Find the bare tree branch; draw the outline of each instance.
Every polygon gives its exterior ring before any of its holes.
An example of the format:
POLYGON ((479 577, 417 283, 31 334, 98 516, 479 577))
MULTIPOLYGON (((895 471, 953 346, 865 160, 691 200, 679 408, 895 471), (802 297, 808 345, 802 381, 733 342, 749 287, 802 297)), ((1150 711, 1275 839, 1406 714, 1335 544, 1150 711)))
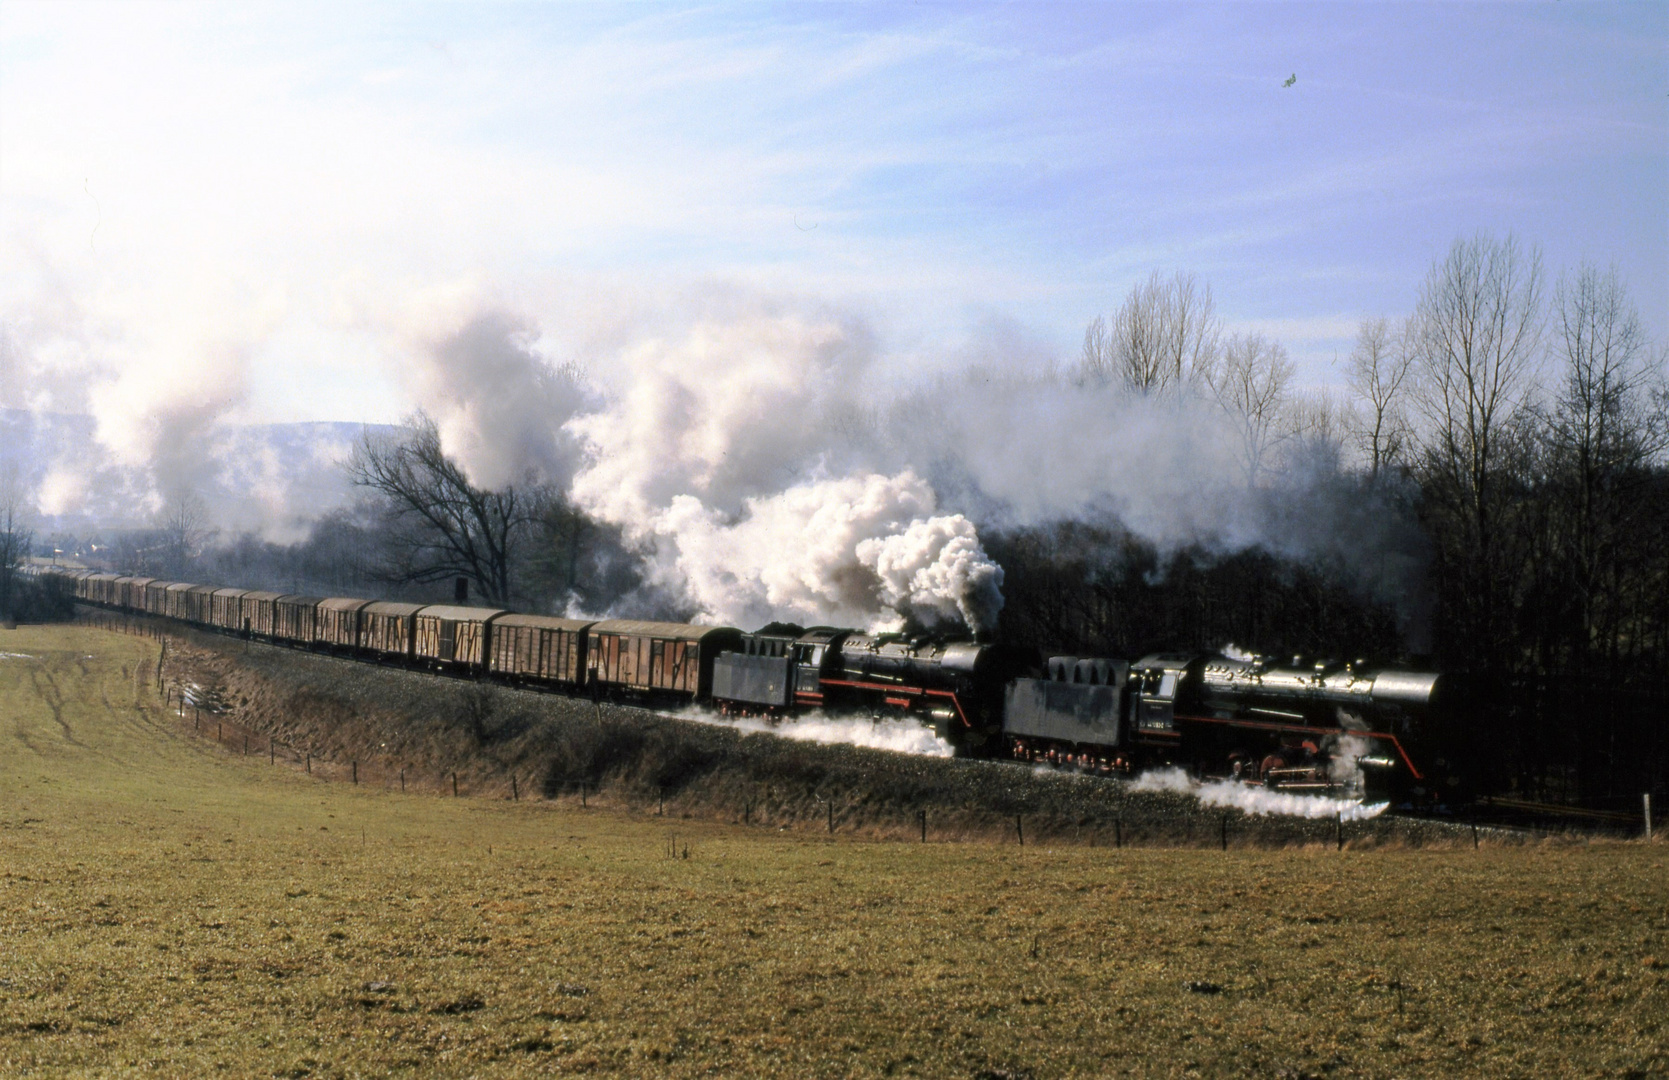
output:
POLYGON ((431 583, 461 576, 470 580, 486 603, 505 604, 513 598, 522 546, 540 522, 550 493, 537 483, 486 491, 473 486, 460 466, 444 453, 436 423, 420 412, 410 420, 404 436, 390 439, 367 432, 355 446, 347 466, 352 482, 379 494, 385 501, 384 564, 378 576, 395 583, 431 583))
POLYGON ((1199 286, 1191 274, 1179 273, 1167 282, 1155 271, 1145 284, 1134 286, 1110 324, 1100 315, 1087 327, 1079 374, 1088 382, 1118 382, 1141 393, 1158 394, 1176 390, 1211 369, 1221 330, 1209 286, 1199 286))
POLYGON ((1363 319, 1360 325, 1356 345, 1349 359, 1348 386, 1361 403, 1360 422, 1352 434, 1367 460, 1370 479, 1377 478, 1384 469, 1403 463, 1410 433, 1404 405, 1413 365, 1412 356, 1386 318, 1363 319))
POLYGON ((1272 451, 1292 434, 1284 415, 1294 368, 1283 346, 1254 333, 1231 336, 1223 345, 1219 361, 1206 372, 1207 384, 1216 400, 1235 424, 1240 443, 1240 457, 1248 487, 1257 485, 1272 451))

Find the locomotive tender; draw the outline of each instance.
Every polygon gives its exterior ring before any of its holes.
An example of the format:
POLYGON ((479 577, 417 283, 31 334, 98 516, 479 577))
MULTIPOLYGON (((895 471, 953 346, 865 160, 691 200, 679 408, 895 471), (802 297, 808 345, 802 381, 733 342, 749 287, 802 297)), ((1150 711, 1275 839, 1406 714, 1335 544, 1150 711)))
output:
POLYGON ((1148 764, 1171 763, 1267 786, 1316 790, 1352 789, 1367 772, 1376 787, 1407 788, 1424 779, 1408 746, 1418 746, 1442 689, 1439 675, 1328 661, 1280 663, 1208 653, 1159 653, 1136 660, 1040 655, 1008 646, 776 623, 753 634, 725 627, 628 620, 587 620, 516 614, 502 609, 295 596, 91 572, 42 571, 83 604, 165 617, 206 628, 287 645, 554 690, 661 702, 709 704, 725 714, 779 718, 810 710, 913 717, 929 725, 961 755, 1008 758, 1107 773, 1127 773, 1148 764))

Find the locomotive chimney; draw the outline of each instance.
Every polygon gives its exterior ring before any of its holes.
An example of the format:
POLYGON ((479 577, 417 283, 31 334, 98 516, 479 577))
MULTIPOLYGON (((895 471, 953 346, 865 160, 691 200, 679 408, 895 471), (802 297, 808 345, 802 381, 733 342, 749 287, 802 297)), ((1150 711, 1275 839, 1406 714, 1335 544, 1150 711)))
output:
POLYGON ((467 578, 460 576, 455 579, 454 599, 456 604, 461 605, 467 604, 469 591, 469 583, 467 578))

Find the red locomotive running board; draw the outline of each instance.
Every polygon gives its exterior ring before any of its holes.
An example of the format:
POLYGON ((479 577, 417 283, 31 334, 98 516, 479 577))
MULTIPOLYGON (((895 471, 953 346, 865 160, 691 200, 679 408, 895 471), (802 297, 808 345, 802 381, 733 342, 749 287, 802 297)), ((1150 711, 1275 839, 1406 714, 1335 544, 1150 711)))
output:
MULTIPOLYGON (((824 678, 819 681, 825 686, 841 686, 882 692, 885 695, 904 695, 944 697, 950 699, 964 727, 972 727, 954 691, 928 689, 892 684, 881 684, 852 680, 840 680, 824 678)), ((911 703, 907 699, 888 697, 886 703, 906 707, 911 703)))

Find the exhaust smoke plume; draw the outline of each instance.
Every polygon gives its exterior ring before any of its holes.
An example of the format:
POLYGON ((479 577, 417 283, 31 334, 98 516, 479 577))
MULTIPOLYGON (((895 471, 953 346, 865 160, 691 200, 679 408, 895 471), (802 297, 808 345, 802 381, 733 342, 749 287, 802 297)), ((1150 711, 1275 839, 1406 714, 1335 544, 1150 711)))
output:
MULTIPOLYGON (((354 325, 399 356, 413 401, 435 419, 444 447, 479 487, 539 483, 613 530, 641 562, 641 574, 591 595, 588 612, 693 617, 752 628, 773 621, 893 628, 908 624, 991 631, 1002 608, 1003 571, 986 554, 979 530, 1070 520, 1114 521, 1163 549, 1195 543, 1221 551, 1261 544, 1276 554, 1301 555, 1328 543, 1335 524, 1309 507, 1275 522, 1266 495, 1246 488, 1222 411, 1197 394, 1152 396, 1065 376, 1023 343, 991 331, 991 348, 962 350, 967 365, 951 374, 912 375, 922 361, 884 352, 863 319, 811 304, 702 293, 690 312, 646 311, 622 298, 630 322, 597 320, 598 299, 537 319, 531 307, 464 290, 403 307, 385 304, 354 325)), ((99 454, 34 470, 38 503, 60 512, 89 505, 102 492, 115 505, 156 510, 180 491, 203 496, 213 525, 229 538, 249 528, 285 541, 350 497, 338 464, 356 432, 308 433, 317 446, 276 452, 227 422, 247 403, 249 366, 269 345, 230 337, 213 349, 201 337, 186 351, 202 361, 178 379, 152 379, 149 359, 94 374, 84 398, 97 418, 99 454)), ((34 361, 36 335, 5 341, 5 385, 34 361)))
POLYGON ((778 494, 746 500, 738 518, 728 522, 693 496, 675 496, 669 509, 652 519, 662 581, 681 585, 709 618, 748 627, 775 621, 895 628, 909 615, 928 626, 960 618, 976 631, 991 627, 1001 606, 1001 570, 981 550, 973 525, 961 515, 937 515, 933 491, 919 477, 908 471, 892 477, 875 474, 800 484, 778 494))

